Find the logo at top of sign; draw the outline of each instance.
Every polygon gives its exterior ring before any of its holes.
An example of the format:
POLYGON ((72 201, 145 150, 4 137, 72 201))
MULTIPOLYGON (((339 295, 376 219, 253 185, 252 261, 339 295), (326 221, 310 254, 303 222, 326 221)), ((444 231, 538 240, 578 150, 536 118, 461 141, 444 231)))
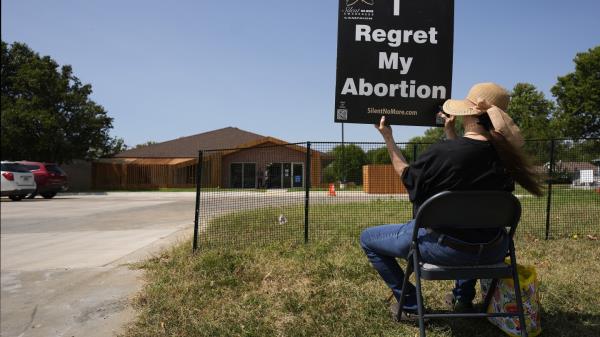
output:
POLYGON ((374 12, 373 7, 375 0, 345 0, 346 7, 342 10, 343 12, 343 20, 373 20, 374 12))
POLYGON ((373 5, 375 0, 346 0, 346 6, 349 7, 350 7, 358 3, 359 2, 372 6, 373 5))

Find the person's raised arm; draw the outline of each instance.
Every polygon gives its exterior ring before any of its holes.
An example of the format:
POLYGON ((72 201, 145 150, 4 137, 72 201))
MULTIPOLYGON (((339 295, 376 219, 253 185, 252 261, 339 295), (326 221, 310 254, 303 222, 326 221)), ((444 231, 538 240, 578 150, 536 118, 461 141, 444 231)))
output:
POLYGON ((440 111, 437 116, 441 117, 444 121, 444 131, 447 139, 456 139, 457 135, 455 129, 455 116, 450 116, 440 111))
POLYGON ((375 125, 383 137, 394 168, 398 175, 402 177, 404 171, 409 165, 400 150, 395 143, 392 132, 391 128, 385 124, 385 116, 382 116, 379 125, 375 125))

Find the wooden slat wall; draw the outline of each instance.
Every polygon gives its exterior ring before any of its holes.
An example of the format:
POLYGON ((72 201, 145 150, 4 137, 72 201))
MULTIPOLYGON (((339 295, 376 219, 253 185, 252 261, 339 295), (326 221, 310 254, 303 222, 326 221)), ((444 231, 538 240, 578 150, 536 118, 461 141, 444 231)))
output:
POLYGON ((210 170, 208 173, 210 175, 203 175, 203 180, 202 187, 222 187, 222 177, 221 173, 222 165, 222 153, 217 153, 210 156, 207 163, 203 166, 206 167, 210 170), (207 177, 208 181, 204 180, 205 177, 207 177))
MULTIPOLYGON (((169 170, 171 168, 167 165, 144 165, 120 163, 92 163, 92 176, 93 188, 98 189, 155 189, 165 187, 171 187, 169 170)), ((193 187, 192 183, 189 187, 193 187)))
MULTIPOLYGON (((100 162, 92 163, 92 185, 94 189, 110 190, 117 189, 146 189, 169 188, 195 188, 197 164, 182 166, 162 164, 109 163, 100 162)), ((203 167, 202 187, 215 187, 220 186, 220 157, 209 158, 204 162, 203 167)))
POLYGON ((322 165, 321 156, 317 153, 315 153, 311 151, 311 187, 323 187, 324 185, 322 182, 322 165))
POLYGON ((92 163, 92 187, 96 189, 122 189, 125 184, 126 177, 123 173, 124 169, 123 168, 125 164, 111 163, 92 163))
POLYGON ((370 194, 405 194, 407 193, 406 189, 402 183, 400 178, 394 169, 392 165, 385 165, 382 164, 378 165, 366 165, 362 167, 363 171, 363 191, 370 194))

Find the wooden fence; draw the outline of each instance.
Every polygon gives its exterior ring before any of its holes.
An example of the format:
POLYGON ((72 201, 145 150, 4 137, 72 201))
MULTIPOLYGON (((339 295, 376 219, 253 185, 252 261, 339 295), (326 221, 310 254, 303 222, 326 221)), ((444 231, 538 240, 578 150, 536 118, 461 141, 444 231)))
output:
POLYGON ((363 191, 370 194, 404 194, 408 192, 402 183, 400 178, 391 164, 377 164, 375 165, 366 165, 362 167, 363 179, 363 191))
POLYGON ((165 164, 147 164, 125 163, 109 163, 97 162, 92 164, 92 188, 97 189, 105 190, 134 189, 182 188, 191 188, 195 187, 196 164, 190 165, 180 166, 165 164))

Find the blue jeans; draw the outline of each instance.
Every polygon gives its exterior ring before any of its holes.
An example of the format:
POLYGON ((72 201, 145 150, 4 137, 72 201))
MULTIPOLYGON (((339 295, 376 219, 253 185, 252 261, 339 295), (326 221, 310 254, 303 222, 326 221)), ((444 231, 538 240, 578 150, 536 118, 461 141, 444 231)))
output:
MULTIPOLYGON (((404 224, 393 224, 371 227, 364 230, 360 237, 360 243, 368 258, 371 263, 394 294, 395 298, 399 301, 402 295, 402 285, 404 274, 397 262, 396 257, 406 259, 409 253, 414 227, 414 220, 404 224)), ((429 233, 423 228, 419 228, 418 238, 419 248, 423 262, 441 265, 472 265, 502 262, 508 248, 508 236, 504 235, 503 242, 492 249, 485 249, 479 255, 460 251, 438 243, 438 233, 429 233)), ((475 286, 477 280, 457 280, 453 292, 456 299, 461 302, 472 302, 475 296, 475 286)), ((410 282, 407 286, 404 310, 412 311, 417 309, 416 289, 410 282)), ((458 239, 450 238, 458 242, 464 243, 458 239)))

